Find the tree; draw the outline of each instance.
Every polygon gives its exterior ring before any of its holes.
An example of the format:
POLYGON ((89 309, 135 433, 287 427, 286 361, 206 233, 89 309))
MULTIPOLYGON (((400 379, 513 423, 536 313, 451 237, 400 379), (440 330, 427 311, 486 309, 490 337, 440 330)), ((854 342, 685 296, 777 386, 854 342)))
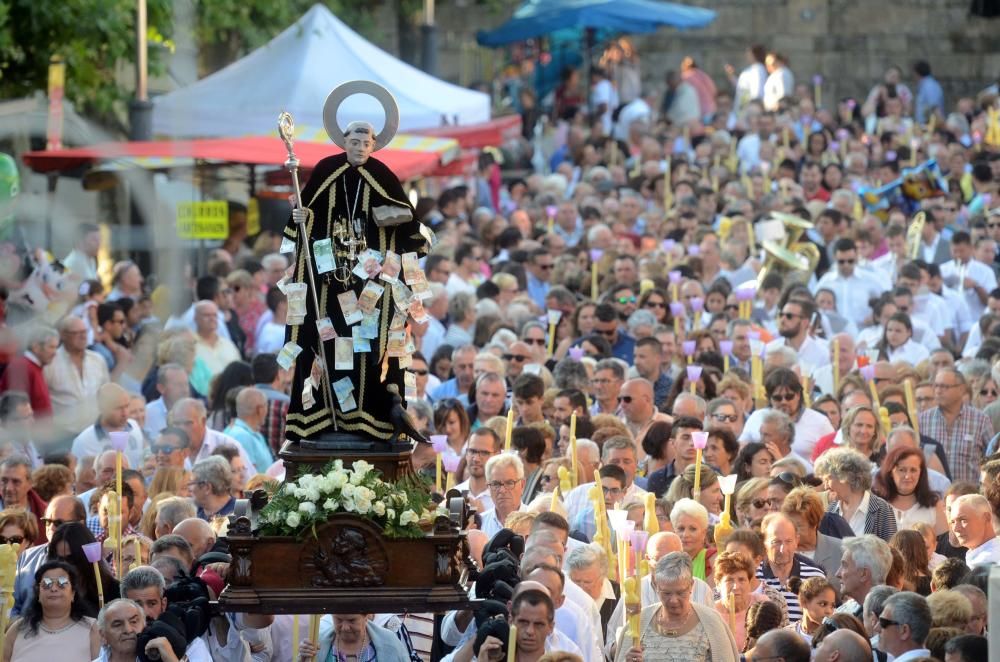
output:
MULTIPOLYGON (((116 75, 119 66, 135 62, 135 0, 60 0, 56 2, 32 0, 3 0, 0 4, 0 96, 7 98, 23 97, 47 88, 49 61, 54 54, 62 56, 67 68, 65 96, 81 111, 103 121, 113 123, 115 113, 123 109, 121 103, 130 96, 132 86, 123 87, 116 75)), ((148 0, 148 24, 151 34, 169 36, 171 32, 171 0, 148 0)), ((150 50, 150 71, 156 73, 162 66, 162 52, 154 46, 150 50)))

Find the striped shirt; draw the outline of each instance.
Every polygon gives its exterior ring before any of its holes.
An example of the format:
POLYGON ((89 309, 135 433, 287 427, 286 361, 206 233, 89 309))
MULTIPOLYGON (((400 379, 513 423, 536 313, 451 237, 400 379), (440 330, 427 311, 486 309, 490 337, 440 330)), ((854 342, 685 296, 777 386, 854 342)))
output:
MULTIPOLYGON (((802 610, 797 594, 792 591, 775 576, 770 566, 769 561, 765 559, 757 569, 756 577, 761 580, 768 586, 773 588, 780 592, 785 599, 787 606, 789 623, 793 624, 799 622, 802 618, 802 610)), ((813 577, 827 578, 824 570, 812 564, 806 556, 796 553, 793 558, 793 566, 789 577, 798 577, 803 580, 813 577)))
POLYGON ((934 407, 920 414, 919 423, 921 433, 932 438, 942 445, 947 455, 953 482, 964 481, 978 484, 980 475, 979 464, 985 456, 986 449, 994 433, 992 420, 978 409, 966 404, 962 408, 954 422, 950 427, 939 407, 934 407))

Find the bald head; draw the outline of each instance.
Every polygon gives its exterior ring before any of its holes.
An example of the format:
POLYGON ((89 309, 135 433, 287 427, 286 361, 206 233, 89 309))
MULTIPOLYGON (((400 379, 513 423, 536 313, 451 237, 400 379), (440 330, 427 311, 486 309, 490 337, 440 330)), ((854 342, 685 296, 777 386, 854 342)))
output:
POLYGON ((265 395, 261 390, 251 387, 240 389, 236 399, 236 407, 237 417, 243 420, 253 429, 260 427, 266 418, 267 408, 267 400, 265 395))
POLYGON ((106 429, 119 430, 126 426, 128 418, 128 408, 130 396, 126 390, 116 383, 107 383, 98 389, 98 404, 102 424, 106 429))
POLYGON ((856 632, 846 629, 839 629, 826 636, 816 650, 813 658, 814 662, 848 662, 856 660, 867 660, 872 659, 872 650, 869 642, 856 632))
POLYGON ((541 591, 550 597, 552 597, 547 587, 540 582, 532 580, 526 579, 518 583, 515 588, 512 596, 512 600, 517 598, 522 593, 529 590, 536 590, 541 591))
POLYGON ((682 546, 681 541, 678 535, 672 532, 659 532, 649 537, 646 547, 646 555, 648 560, 654 563, 667 554, 682 551, 682 546))
POLYGON ((215 543, 216 539, 215 533, 207 522, 196 517, 186 519, 182 521, 174 528, 172 533, 180 536, 186 540, 191 545, 193 557, 196 559, 209 551, 215 543))

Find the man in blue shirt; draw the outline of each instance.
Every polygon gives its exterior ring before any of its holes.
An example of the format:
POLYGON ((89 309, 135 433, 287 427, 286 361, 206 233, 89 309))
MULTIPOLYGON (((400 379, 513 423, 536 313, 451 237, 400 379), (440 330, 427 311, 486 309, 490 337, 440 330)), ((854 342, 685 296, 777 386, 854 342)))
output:
POLYGON ((265 394, 257 388, 248 387, 240 390, 236 398, 236 410, 237 416, 222 433, 233 438, 245 449, 253 464, 256 472, 262 473, 266 471, 274 461, 271 451, 266 439, 259 431, 266 418, 268 405, 265 394))
POLYGON ((530 261, 526 264, 527 286, 527 293, 538 307, 545 310, 545 300, 551 286, 550 280, 554 264, 554 257, 546 248, 537 248, 531 254, 530 261))
POLYGON ((635 351, 635 339, 624 331, 619 328, 619 318, 617 310, 611 304, 603 303, 598 305, 595 311, 595 318, 594 333, 602 335, 612 347, 612 356, 625 361, 628 365, 632 365, 635 351))
POLYGON ((914 63, 913 70, 918 79, 915 102, 915 118, 918 124, 924 125, 929 119, 930 115, 936 112, 940 118, 944 118, 944 97, 942 89, 939 83, 931 74, 931 68, 928 62, 921 60, 914 63))

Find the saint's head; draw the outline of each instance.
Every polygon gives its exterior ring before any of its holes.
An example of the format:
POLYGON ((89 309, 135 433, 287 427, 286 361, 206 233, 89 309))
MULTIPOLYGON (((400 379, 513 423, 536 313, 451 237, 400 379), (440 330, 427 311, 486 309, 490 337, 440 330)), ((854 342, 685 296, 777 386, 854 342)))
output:
POLYGON ((372 153, 375 141, 375 133, 374 128, 370 123, 362 121, 350 122, 344 132, 345 144, 348 161, 355 166, 363 165, 372 153))

